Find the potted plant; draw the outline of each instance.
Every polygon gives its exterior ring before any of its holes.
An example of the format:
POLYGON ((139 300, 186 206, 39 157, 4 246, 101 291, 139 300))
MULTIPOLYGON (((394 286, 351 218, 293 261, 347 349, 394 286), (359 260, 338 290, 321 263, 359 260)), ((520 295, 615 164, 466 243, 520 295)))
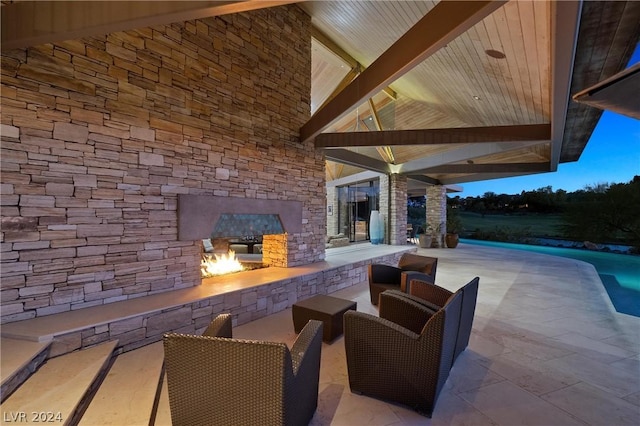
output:
POLYGON ((447 219, 446 226, 447 232, 445 238, 446 246, 449 248, 454 248, 458 246, 459 240, 459 233, 462 228, 462 224, 459 216, 454 209, 449 208, 447 212, 447 219))
POLYGON ((430 248, 432 243, 432 230, 429 224, 419 228, 418 233, 419 247, 422 248, 430 248))
POLYGON ((430 247, 435 248, 439 248, 444 245, 444 241, 442 233, 443 224, 439 224, 435 226, 431 224, 426 224, 427 233, 430 237, 431 242, 430 247))

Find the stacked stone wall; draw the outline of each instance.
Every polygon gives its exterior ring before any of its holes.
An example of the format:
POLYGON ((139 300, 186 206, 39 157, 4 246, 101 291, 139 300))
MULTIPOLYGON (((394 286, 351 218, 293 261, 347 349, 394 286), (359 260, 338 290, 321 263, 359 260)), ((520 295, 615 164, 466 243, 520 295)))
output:
POLYGON ((261 199, 297 200, 303 202, 303 233, 287 235, 286 267, 310 263, 324 259, 325 209, 324 161, 311 143, 300 143, 298 130, 310 116, 310 19, 300 8, 294 5, 184 22, 2 52, 1 245, 2 323, 94 306, 200 284, 199 268, 200 242, 177 241, 177 194, 184 193, 261 199))
MULTIPOLYGON (((329 294, 367 281, 368 265, 372 263, 380 264, 397 265, 403 252, 399 252, 356 262, 346 265, 310 273, 302 276, 280 280, 271 283, 225 293, 195 301, 135 315, 129 318, 101 324, 88 326, 81 330, 55 336, 50 351, 50 357, 58 356, 75 350, 111 340, 118 340, 118 351, 125 352, 161 340, 163 334, 169 332, 200 334, 219 313, 231 313, 234 319, 234 325, 240 325, 290 308, 295 303, 318 294, 329 294)), ((206 279, 204 285, 213 285, 210 281, 216 281, 220 278, 206 279)))
POLYGON ((389 237, 389 244, 396 245, 403 245, 407 244, 407 220, 408 216, 407 197, 407 180, 406 176, 395 174, 391 174, 388 179, 390 187, 390 207, 389 214, 390 218, 389 237))
POLYGON ((444 243, 443 240, 446 233, 446 188, 441 185, 431 185, 426 188, 426 223, 431 226, 434 232, 439 231, 437 234, 437 245, 442 247, 444 243))

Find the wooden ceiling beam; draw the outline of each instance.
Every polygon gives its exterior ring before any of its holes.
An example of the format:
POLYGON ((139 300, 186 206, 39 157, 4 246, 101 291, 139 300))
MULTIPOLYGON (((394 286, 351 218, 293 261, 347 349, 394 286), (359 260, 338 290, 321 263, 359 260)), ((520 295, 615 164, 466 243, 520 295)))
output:
MULTIPOLYGON (((454 163, 496 154, 500 154, 514 150, 537 145, 541 143, 548 143, 548 141, 510 142, 499 142, 479 144, 472 144, 462 145, 456 148, 437 155, 421 158, 398 165, 390 165, 392 172, 403 174, 421 174, 434 167, 447 164, 454 163)), ((330 149, 325 152, 330 152, 330 149)))
POLYGON ((548 140, 551 136, 551 127, 548 123, 539 125, 525 125, 437 129, 406 130, 371 132, 325 133, 318 135, 315 139, 315 148, 342 148, 351 147, 398 146, 473 143, 490 143, 494 142, 548 140))
POLYGON ((526 172, 520 173, 511 172, 507 173, 488 173, 466 174, 461 175, 442 178, 439 179, 440 184, 445 185, 449 185, 488 180, 511 177, 524 176, 534 174, 531 172, 526 172))
MULTIPOLYGON (((395 164, 395 160, 392 148, 389 146, 380 146, 375 148, 383 160, 388 163, 395 164)), ((368 100, 371 116, 373 120, 377 131, 382 131, 382 124, 380 119, 374 102, 372 98, 369 98, 368 100)))
POLYGON ((311 140, 333 123, 346 115, 355 107, 407 73, 420 63, 507 2, 503 0, 461 1, 451 0, 442 0, 367 68, 345 89, 316 113, 300 130, 302 142, 311 140))
POLYGON ((327 160, 343 164, 355 166, 360 168, 385 174, 390 174, 391 172, 388 163, 351 151, 342 149, 331 150, 325 151, 325 156, 327 160))
POLYGON ((347 63, 350 68, 356 68, 361 67, 361 64, 349 54, 345 51, 329 37, 315 26, 312 26, 311 31, 311 36, 317 41, 326 47, 330 51, 347 63))
MULTIPOLYGON (((426 183, 430 185, 439 185, 442 183, 437 179, 422 175, 408 175, 407 178, 409 180, 418 181, 416 182, 426 183)), ((424 187, 422 190, 424 192, 424 187)))
POLYGON ((1 22, 1 33, 2 49, 21 48, 41 44, 107 34, 114 32, 222 15, 259 9, 299 2, 299 0, 245 0, 241 1, 130 1, 126 2, 106 1, 30 1, 12 3, 2 7, 1 22))
POLYGON ((427 174, 452 174, 485 173, 511 173, 515 172, 526 173, 532 173, 549 171, 549 162, 529 162, 527 163, 495 163, 473 164, 450 164, 442 165, 423 170, 427 174))

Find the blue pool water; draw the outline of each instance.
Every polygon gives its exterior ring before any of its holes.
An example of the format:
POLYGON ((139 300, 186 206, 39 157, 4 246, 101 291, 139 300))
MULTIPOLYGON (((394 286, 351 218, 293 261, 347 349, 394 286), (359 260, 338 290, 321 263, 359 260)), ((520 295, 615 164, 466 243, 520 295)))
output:
POLYGON ((614 306, 618 312, 624 313, 640 317, 640 256, 629 255, 576 249, 540 246, 465 239, 460 239, 463 243, 529 251, 580 260, 590 263, 595 267, 614 306))

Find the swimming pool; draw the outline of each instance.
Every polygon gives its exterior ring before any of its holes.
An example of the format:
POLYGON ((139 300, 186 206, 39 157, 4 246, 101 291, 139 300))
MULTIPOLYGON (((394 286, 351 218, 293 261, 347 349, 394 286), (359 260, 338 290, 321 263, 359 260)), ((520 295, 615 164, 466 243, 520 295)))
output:
POLYGON ((466 239, 461 239, 461 242, 471 244, 522 250, 558 256, 584 261, 590 263, 595 267, 614 306, 618 312, 624 313, 640 317, 640 256, 565 248, 508 243, 466 239))

